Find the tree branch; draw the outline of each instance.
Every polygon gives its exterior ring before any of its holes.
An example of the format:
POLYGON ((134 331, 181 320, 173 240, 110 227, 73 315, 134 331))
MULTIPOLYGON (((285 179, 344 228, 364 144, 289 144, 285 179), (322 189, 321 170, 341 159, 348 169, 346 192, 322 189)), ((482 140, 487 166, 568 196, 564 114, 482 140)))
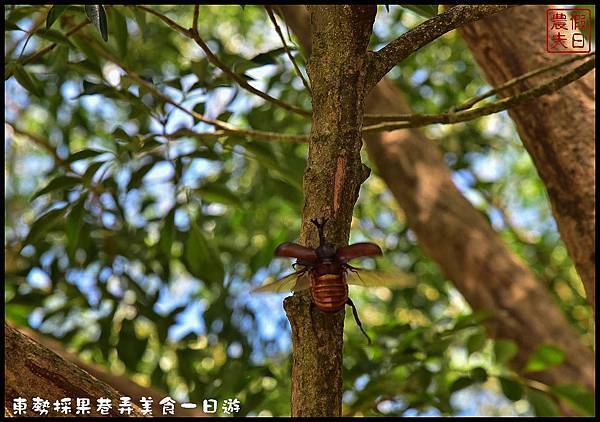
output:
POLYGON ((411 54, 444 34, 465 24, 476 21, 484 17, 498 13, 508 8, 508 5, 458 5, 426 21, 392 41, 380 50, 371 54, 367 80, 365 88, 368 92, 396 65, 411 54))
POLYGON ((144 6, 135 6, 156 16, 180 33, 194 40, 198 46, 202 49, 211 63, 222 71, 241 87, 250 92, 282 108, 294 113, 307 117, 311 117, 311 112, 297 107, 275 98, 264 92, 254 87, 232 70, 215 55, 200 36, 196 28, 186 29, 181 26, 171 19, 164 15, 144 6))
MULTIPOLYGON (((86 362, 80 358, 77 354, 70 352, 63 344, 32 329, 24 327, 17 327, 18 331, 36 341, 56 354, 67 361, 81 368, 93 376, 120 392, 130 397, 135 401, 142 396, 151 397, 155 400, 152 404, 153 415, 158 416, 162 415, 162 407, 158 401, 169 394, 153 387, 147 387, 140 385, 123 375, 116 375, 103 366, 90 362, 86 362)), ((188 409, 182 408, 177 410, 177 416, 206 416, 206 414, 199 409, 188 409)))
POLYGON ((312 92, 308 82, 304 77, 297 63, 288 47, 280 27, 277 22, 272 10, 271 6, 265 4, 265 8, 269 16, 269 17, 275 28, 277 33, 281 40, 284 48, 298 75, 301 79, 304 85, 308 92, 312 95, 312 92))
MULTIPOLYGON (((26 399, 30 405, 34 397, 40 397, 51 402, 69 396, 73 402, 78 397, 91 399, 93 404, 96 399, 103 397, 108 398, 113 405, 109 412, 110 416, 120 416, 117 406, 122 394, 98 379, 49 350, 5 323, 5 409, 13 409, 13 399, 20 397, 26 399)), ((135 398, 132 398, 132 416, 142 416, 141 410, 135 403, 135 398)), ((26 415, 33 416, 32 411, 28 407, 26 415)), ((49 408, 49 415, 53 415, 53 411, 49 408)), ((93 405, 92 412, 96 409, 93 405)))
POLYGON ((562 67, 571 63, 585 59, 595 55, 595 51, 591 53, 582 55, 576 55, 563 61, 539 68, 530 72, 527 72, 504 83, 478 96, 474 97, 460 105, 453 107, 450 112, 462 111, 471 108, 477 103, 517 84, 540 74, 562 67))
POLYGON ((366 126, 363 130, 363 133, 367 133, 383 131, 389 131, 406 128, 418 127, 433 123, 452 124, 470 120, 502 111, 515 107, 540 96, 552 93, 573 82, 595 68, 595 57, 567 73, 538 86, 527 90, 514 96, 501 99, 485 106, 473 109, 456 112, 451 112, 435 115, 417 114, 395 115, 371 115, 380 120, 393 120, 397 119, 402 121, 397 121, 366 126))
POLYGON ((191 117, 220 129, 228 134, 233 134, 242 136, 246 136, 262 140, 277 141, 300 142, 306 142, 308 138, 304 135, 289 135, 272 132, 240 128, 223 121, 213 119, 209 119, 198 113, 192 110, 189 110, 160 91, 152 84, 142 78, 117 59, 93 38, 79 34, 78 36, 82 37, 106 59, 114 63, 126 72, 129 77, 137 83, 145 88, 155 96, 172 105, 191 117))

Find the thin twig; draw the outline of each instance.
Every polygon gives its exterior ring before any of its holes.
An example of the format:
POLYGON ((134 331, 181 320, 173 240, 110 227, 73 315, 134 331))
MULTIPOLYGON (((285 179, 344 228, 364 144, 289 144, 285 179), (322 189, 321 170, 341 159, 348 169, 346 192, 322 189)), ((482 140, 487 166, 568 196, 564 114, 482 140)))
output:
POLYGON ((77 35, 84 39, 106 59, 114 63, 123 69, 131 79, 151 92, 157 97, 179 109, 186 114, 200 121, 216 127, 230 134, 234 134, 242 136, 246 136, 263 140, 296 142, 307 142, 308 137, 305 135, 288 135, 279 133, 240 128, 225 122, 214 119, 209 119, 198 113, 192 110, 189 110, 160 91, 152 84, 142 78, 122 63, 94 39, 81 34, 77 35))
POLYGON ((43 13, 39 13, 37 20, 33 22, 29 30, 24 30, 25 35, 15 42, 5 53, 5 58, 10 57, 14 53, 18 46, 20 44, 28 38, 30 34, 34 33, 45 20, 45 16, 43 13))
POLYGON ((447 113, 432 115, 422 114, 404 115, 400 121, 371 125, 363 128, 363 133, 375 132, 417 127, 435 123, 450 124, 471 120, 476 118, 506 110, 519 105, 537 97, 556 91, 581 77, 594 68, 595 68, 595 57, 567 73, 551 80, 548 82, 520 93, 514 96, 502 99, 479 108, 466 110, 454 113, 447 113))
POLYGON ((30 132, 17 126, 14 122, 8 122, 8 121, 4 123, 11 127, 12 131, 17 134, 27 138, 39 147, 40 147, 50 153, 56 162, 61 165, 65 162, 58 154, 55 148, 52 147, 48 142, 38 135, 32 132, 30 132))
MULTIPOLYGON (((528 72, 510 80, 501 85, 478 96, 471 98, 458 106, 454 106, 449 109, 448 113, 453 113, 472 108, 473 105, 505 89, 513 86, 532 77, 561 67, 592 56, 596 53, 594 52, 580 56, 572 57, 564 61, 557 63, 528 72)), ((424 115, 408 114, 364 114, 364 120, 370 124, 373 124, 388 121, 418 121, 424 115)))
POLYGON ((198 23, 199 11, 199 5, 195 5, 194 8, 193 20, 192 25, 192 30, 193 32, 197 32, 198 31, 197 27, 198 23))
POLYGON ((274 26, 282 42, 284 48, 298 75, 301 79, 304 85, 308 92, 312 95, 312 91, 307 80, 304 77, 296 61, 286 43, 285 38, 277 21, 272 11, 271 6, 265 4, 265 8, 268 14, 270 19, 274 26))
POLYGON ((521 75, 506 82, 499 86, 469 100, 460 105, 453 108, 449 111, 460 111, 468 109, 484 99, 494 95, 503 90, 535 76, 561 67, 574 62, 593 56, 595 52, 584 55, 578 55, 557 63, 552 64, 548 66, 539 68, 521 75))
POLYGON ((144 6, 135 6, 156 16, 172 28, 189 38, 193 39, 204 52, 210 62, 228 76, 241 87, 254 94, 282 108, 294 113, 307 117, 311 117, 311 112, 297 107, 275 98, 260 90, 254 87, 224 64, 210 49, 200 36, 197 30, 193 27, 189 29, 184 28, 168 17, 149 8, 144 6))

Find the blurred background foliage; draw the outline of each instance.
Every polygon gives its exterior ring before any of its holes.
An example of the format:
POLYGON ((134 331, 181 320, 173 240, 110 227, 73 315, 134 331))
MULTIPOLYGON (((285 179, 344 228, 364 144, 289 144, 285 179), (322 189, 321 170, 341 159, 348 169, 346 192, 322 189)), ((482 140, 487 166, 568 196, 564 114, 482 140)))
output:
MULTIPOLYGON (((243 415, 290 415, 290 332, 282 307, 283 295, 250 296, 249 289, 268 278, 291 272, 290 261, 272 261, 272 252, 280 242, 298 240, 302 202, 302 177, 306 160, 307 145, 230 136, 193 136, 191 130, 210 133, 214 130, 156 97, 100 54, 99 47, 185 107, 240 127, 290 134, 307 134, 311 120, 284 111, 237 87, 208 61, 200 48, 152 15, 133 6, 106 6, 108 42, 91 23, 71 37, 63 35, 85 18, 83 7, 68 6, 48 30, 45 25, 50 6, 5 6, 5 253, 5 299, 7 319, 17 325, 29 326, 58 340, 86 360, 98 363, 143 385, 158 387, 179 400, 239 398, 243 415), (19 64, 54 41, 58 46, 31 64, 19 64)), ((373 173, 362 188, 352 224, 351 242, 369 240, 382 245, 386 256, 364 267, 399 268, 416 275, 419 285, 402 290, 351 288, 351 295, 375 344, 369 347, 347 314, 344 354, 344 415, 551 415, 558 411, 553 398, 529 386, 506 366, 517 351, 514 342, 488 339, 480 323, 486 315, 471 312, 467 303, 420 248, 402 213, 372 164, 373 173)), ((589 347, 594 343, 592 314, 583 297, 581 283, 558 234, 542 184, 506 112, 462 124, 424 128, 442 150, 458 187, 542 280, 589 347)), ((310 98, 285 53, 263 6, 201 6, 198 31, 221 60, 260 89, 291 104, 310 109, 310 98)), ((488 89, 462 40, 454 31, 413 55, 390 73, 417 113, 439 113, 488 89)), ((426 18, 399 6, 380 7, 370 47, 376 49, 426 18)), ((186 27, 191 26, 193 6, 151 6, 186 27)), ((560 362, 562 351, 547 349, 530 359, 541 368, 560 362)), ((280 20, 292 51, 303 71, 306 60, 280 20)), ((588 413, 594 404, 583 392, 577 403, 588 413)))

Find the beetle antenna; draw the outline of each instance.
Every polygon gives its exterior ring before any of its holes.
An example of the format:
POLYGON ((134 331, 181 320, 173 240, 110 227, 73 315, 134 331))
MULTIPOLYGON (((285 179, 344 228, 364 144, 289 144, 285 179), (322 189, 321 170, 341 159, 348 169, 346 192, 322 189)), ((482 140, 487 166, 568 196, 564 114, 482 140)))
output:
POLYGON ((368 344, 371 346, 372 342, 370 338, 363 328, 362 324, 359 318, 356 308, 354 304, 350 298, 348 298, 347 303, 351 307, 353 312, 354 318, 361 331, 366 337, 368 341, 368 344))
POLYGON ((311 219, 310 221, 317 227, 319 235, 320 243, 320 245, 325 245, 325 239, 324 230, 325 224, 330 220, 327 218, 322 218, 320 223, 318 219, 311 219))

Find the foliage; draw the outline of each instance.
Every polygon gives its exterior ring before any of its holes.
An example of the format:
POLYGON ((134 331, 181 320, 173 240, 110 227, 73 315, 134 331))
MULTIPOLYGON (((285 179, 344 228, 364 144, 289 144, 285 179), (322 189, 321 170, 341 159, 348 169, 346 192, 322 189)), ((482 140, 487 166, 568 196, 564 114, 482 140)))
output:
MULTIPOLYGON (((289 415, 289 329, 281 308, 281 297, 250 297, 247 290, 267 276, 289 272, 288 262, 272 262, 272 252, 279 243, 297 238, 302 204, 302 176, 306 162, 306 145, 253 139, 241 134, 223 134, 177 109, 121 69, 127 67, 185 108, 238 127, 288 134, 308 133, 311 121, 258 99, 240 88, 210 62, 194 44, 152 15, 134 6, 5 6, 5 76, 9 135, 6 144, 6 316, 16 324, 29 325, 77 350, 82 357, 186 400, 238 397, 243 415, 289 415), (53 42, 58 46, 31 63, 26 60, 53 42), (64 35, 88 16, 93 22, 71 36, 64 35), (118 65, 107 60, 103 50, 118 59, 118 65)), ((363 187, 353 222, 352 241, 370 240, 382 245, 387 255, 376 264, 380 268, 399 267, 418 276, 419 285, 398 292, 383 288, 351 293, 376 344, 367 348, 350 315, 346 321, 344 414, 354 415, 454 414, 477 411, 453 399, 460 390, 475 395, 483 389, 505 395, 495 411, 526 414, 531 411, 522 402, 526 396, 536 414, 556 414, 555 397, 564 397, 586 415, 594 411, 587 392, 555 385, 549 394, 531 388, 506 366, 519 350, 507 339, 489 340, 480 322, 487 316, 471 312, 458 293, 419 248, 414 235, 381 180, 374 174, 363 187)), ((591 313, 580 293, 577 276, 555 229, 540 179, 505 116, 492 116, 471 123, 426 129, 439 143, 460 187, 512 246, 549 285, 562 307, 591 345, 591 313), (531 217, 505 221, 500 208, 531 217), (495 161, 497 172, 483 171, 495 161)), ((311 103, 262 7, 201 6, 198 32, 224 63, 264 92, 307 110, 311 103)), ((410 58, 390 75, 407 95, 416 112, 440 112, 487 88, 459 38, 450 34, 410 58)), ((377 47, 415 23, 416 15, 393 6, 379 15, 372 46, 377 47)), ((530 357, 529 371, 561 362, 564 352, 547 348, 530 357)), ((194 7, 151 6, 188 29, 194 7)), ((288 39, 299 66, 307 61, 288 39)))

